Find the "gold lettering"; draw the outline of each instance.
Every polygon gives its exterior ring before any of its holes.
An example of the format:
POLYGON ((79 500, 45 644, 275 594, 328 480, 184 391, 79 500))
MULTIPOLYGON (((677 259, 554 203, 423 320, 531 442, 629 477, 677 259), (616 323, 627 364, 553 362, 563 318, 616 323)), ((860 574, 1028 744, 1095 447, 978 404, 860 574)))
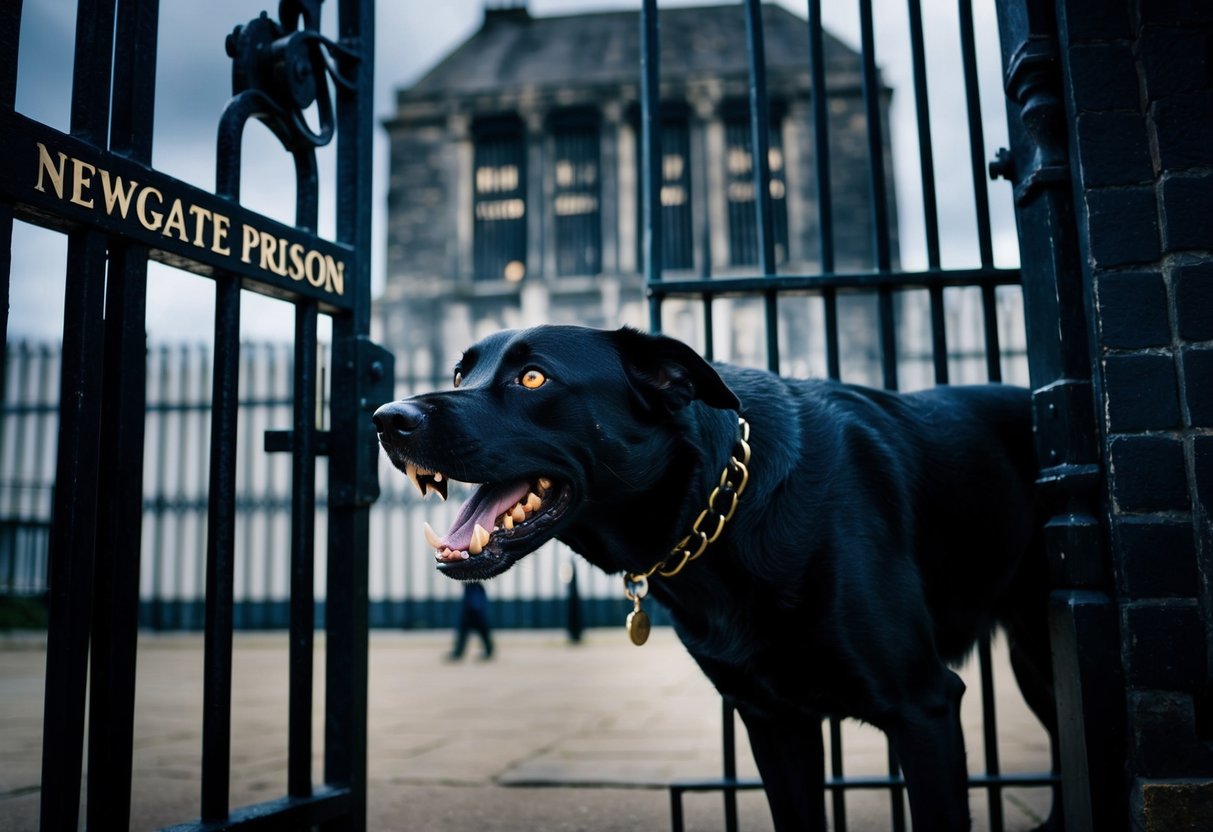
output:
POLYGON ((86 208, 93 208, 93 199, 83 199, 83 191, 91 186, 91 174, 96 172, 96 166, 72 157, 73 171, 73 188, 71 202, 86 208), (86 167, 89 175, 83 174, 86 167))
POLYGON ((226 256, 230 256, 231 250, 224 244, 230 224, 230 218, 216 213, 212 216, 213 222, 213 235, 211 251, 226 256))
POLYGON ((42 142, 36 142, 39 150, 39 165, 38 176, 35 188, 41 192, 45 192, 44 185, 44 174, 50 174, 51 184, 55 191, 56 195, 59 199, 63 199, 63 188, 64 166, 67 156, 62 152, 58 153, 59 159, 57 167, 53 163, 48 150, 42 142))
POLYGON ((183 207, 180 199, 178 198, 173 200, 162 234, 167 237, 171 231, 175 230, 179 240, 183 241, 188 241, 188 237, 185 224, 183 207))
POLYGON ((286 276, 286 270, 283 257, 286 247, 284 240, 279 252, 279 239, 266 232, 260 232, 261 257, 260 266, 263 270, 268 270, 276 274, 286 276))
POLYGON ((323 286, 326 280, 326 272, 324 260, 324 256, 319 252, 314 250, 309 250, 306 255, 304 262, 304 267, 306 279, 312 286, 319 287, 323 286), (313 263, 315 263, 317 268, 313 270, 313 263))
POLYGON ((163 195, 159 190, 153 187, 146 187, 140 193, 136 201, 136 214, 139 221, 148 231, 157 231, 162 224, 163 215, 156 211, 150 211, 151 218, 149 221, 146 205, 149 195, 155 194, 158 204, 163 205, 163 195))
POLYGON ((291 264, 289 274, 290 278, 296 281, 301 281, 304 276, 304 266, 302 257, 303 247, 300 243, 293 243, 289 249, 289 253, 291 264))
POLYGON ((344 261, 335 261, 333 257, 329 255, 325 255, 326 271, 326 291, 331 293, 335 290, 336 294, 343 295, 344 285, 344 261))
POLYGON ((123 191, 123 179, 115 175, 112 186, 110 174, 107 170, 101 168, 100 172, 107 215, 112 215, 116 202, 119 208, 120 215, 124 220, 127 216, 132 198, 138 186, 136 181, 131 180, 127 189, 123 191))
POLYGON ((195 217, 195 234, 193 244, 200 248, 204 247, 203 234, 204 222, 212 216, 209 210, 196 205, 189 206, 189 213, 195 217))
POLYGON ((252 225, 245 224, 243 228, 242 262, 247 263, 251 263, 250 253, 253 247, 259 246, 261 235, 252 225))

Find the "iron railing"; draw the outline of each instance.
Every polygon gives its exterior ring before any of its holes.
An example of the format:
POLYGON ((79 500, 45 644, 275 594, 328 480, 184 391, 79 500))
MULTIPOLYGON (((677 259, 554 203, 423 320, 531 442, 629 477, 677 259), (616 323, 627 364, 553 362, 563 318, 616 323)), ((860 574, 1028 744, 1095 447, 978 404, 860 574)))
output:
MULTIPOLYGON (((142 545, 138 626, 151 631, 200 631, 205 624, 206 518, 208 512, 212 353, 205 344, 159 344, 148 349, 142 511, 142 545)), ((290 552, 293 476, 289 456, 264 450, 286 446, 287 437, 278 430, 292 418, 295 352, 289 343, 244 342, 240 349, 234 508, 233 625, 237 630, 286 630, 291 620, 290 552)), ((58 344, 19 342, 8 345, 6 389, 0 409, 0 596, 44 597, 47 590, 47 537, 51 523, 54 486, 60 352, 58 344)), ((383 629, 447 629, 455 622, 460 601, 460 586, 434 571, 420 531, 423 522, 450 523, 459 500, 423 502, 407 480, 381 458, 382 494, 370 511, 368 564, 369 626, 383 629)), ((571 604, 576 604, 584 626, 613 626, 623 611, 614 580, 574 557, 567 547, 553 543, 489 585, 493 626, 505 629, 568 627, 571 604)), ((318 570, 324 570, 328 525, 327 459, 321 454, 316 467, 315 528, 318 570)), ((332 364, 331 350, 320 347, 315 375, 319 425, 326 427, 332 364)), ((449 378, 398 376, 395 388, 403 394, 440 388, 449 378)), ((327 587, 318 581, 314 599, 317 626, 326 626, 327 587)))
MULTIPOLYGON (((943 268, 921 1, 908 0, 910 48, 926 268, 902 269, 895 254, 891 171, 885 154, 884 83, 877 69, 873 0, 856 0, 868 164, 868 202, 871 212, 873 268, 858 271, 836 269, 829 137, 830 93, 825 72, 821 0, 808 0, 805 63, 811 77, 811 112, 820 233, 819 269, 799 274, 779 271, 775 212, 770 191, 771 122, 766 90, 762 13, 760 0, 744 0, 750 78, 749 119, 757 251, 756 276, 663 280, 661 211, 660 18, 656 0, 643 0, 640 25, 644 225, 644 268, 650 301, 650 328, 663 329, 663 307, 672 299, 700 304, 702 353, 713 358, 715 323, 722 300, 753 299, 761 303, 767 368, 778 374, 788 343, 780 334, 780 304, 819 303, 826 376, 841 379, 848 345, 839 326, 839 306, 844 298, 865 297, 875 302, 875 329, 882 385, 889 390, 902 387, 898 332, 905 316, 919 310, 929 316, 929 337, 933 384, 948 384, 954 359, 949 349, 946 293, 967 289, 978 293, 986 381, 1003 381, 1005 354, 1000 345, 999 291, 1019 284, 1018 268, 996 266, 985 158, 972 1, 960 0, 958 18, 973 211, 978 263, 962 268, 943 268), (927 308, 907 306, 906 299, 924 293, 927 308)), ((970 787, 987 791, 989 829, 999 832, 1004 828, 1002 793, 1007 787, 1052 787, 1060 780, 1056 772, 1003 773, 999 762, 995 695, 988 637, 979 642, 984 773, 970 777, 970 787)), ((904 782, 890 746, 887 777, 846 776, 840 722, 829 719, 830 775, 822 787, 830 790, 833 829, 846 830, 846 793, 863 788, 889 792, 891 829, 906 829, 904 782)), ((738 779, 734 765, 733 714, 728 701, 724 708, 725 771, 723 778, 680 782, 671 786, 673 828, 682 829, 682 794, 693 791, 720 790, 725 794, 726 829, 737 829, 735 791, 760 787, 759 781, 738 779)))

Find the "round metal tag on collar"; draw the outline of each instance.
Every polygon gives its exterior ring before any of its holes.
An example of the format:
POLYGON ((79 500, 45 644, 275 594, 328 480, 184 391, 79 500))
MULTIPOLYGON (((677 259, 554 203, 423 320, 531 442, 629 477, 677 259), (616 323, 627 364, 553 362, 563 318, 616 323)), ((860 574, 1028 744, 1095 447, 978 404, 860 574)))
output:
POLYGON ((633 644, 637 646, 643 645, 647 640, 651 630, 651 626, 649 618, 641 606, 641 601, 648 593, 648 580, 646 576, 633 576, 629 574, 624 576, 625 592, 626 597, 634 602, 634 610, 628 614, 625 624, 628 635, 633 644))
POLYGON ((646 612, 640 608, 638 600, 637 606, 626 618, 626 627, 630 640, 637 646, 641 646, 647 641, 651 628, 650 622, 646 612))

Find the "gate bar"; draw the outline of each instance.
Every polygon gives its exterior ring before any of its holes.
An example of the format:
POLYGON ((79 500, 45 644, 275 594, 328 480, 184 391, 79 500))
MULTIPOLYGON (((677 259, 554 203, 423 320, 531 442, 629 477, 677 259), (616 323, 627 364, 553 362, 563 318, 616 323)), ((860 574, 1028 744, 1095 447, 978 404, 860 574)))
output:
MULTIPOLYGON (((641 76, 640 80, 642 156, 643 264, 646 285, 651 289, 662 279, 661 255, 663 240, 663 228, 658 177, 661 169, 660 116, 660 86, 659 65, 660 43, 659 21, 656 0, 643 0, 640 21, 641 76)), ((660 296, 650 295, 650 329, 654 332, 661 332, 660 296)))
MULTIPOLYGON (((95 574, 87 802, 88 828, 128 827, 130 814, 142 530, 146 373, 146 301, 148 248, 126 241, 110 243, 110 266, 106 297, 103 412, 100 474, 102 481, 95 574)), ((157 0, 122 0, 115 38, 124 48, 116 49, 111 107, 110 149, 150 165, 152 147, 158 8, 157 0)))
MULTIPOLYGON (((19 52, 19 43, 22 0, 10 0, 0 12, 0 108, 12 109, 15 105, 15 98, 19 52)), ((13 224, 12 206, 7 202, 0 202, 0 242, 4 243, 0 248, 0 295, 5 301, 0 307, 0 399, 6 389, 8 304, 11 267, 11 244, 13 224)))
MULTIPOLYGON (((288 794, 292 797, 306 797, 312 794, 312 777, 315 601, 314 560, 316 492, 316 428, 318 307, 315 301, 302 301, 295 306, 295 325, 293 397, 290 593, 289 701, 288 718, 288 794)), ((296 226, 315 233, 318 223, 319 183, 315 150, 308 145, 294 148, 296 171, 296 226)))
MULTIPOLYGON (((920 0, 908 0, 909 29, 918 134, 925 240, 929 270, 939 270, 941 266, 941 252, 937 197, 935 177, 925 54, 925 42, 920 0)), ((931 320, 932 353, 935 384, 948 383, 948 360, 943 288, 933 284, 929 290, 929 301, 931 320)))
MULTIPOLYGON (((835 715, 828 718, 830 742, 831 770, 831 777, 833 781, 840 782, 844 780, 844 757, 842 745, 841 719, 835 715)), ((831 793, 834 826, 838 830, 847 830, 847 819, 845 794, 843 789, 833 789, 831 793)))
POLYGON ((994 686, 991 653, 990 637, 987 633, 978 641, 982 712, 983 748, 987 779, 989 832, 1003 832, 1004 826, 998 745, 994 686))
MULTIPOLYGON (((746 0, 745 11, 750 86, 749 101, 751 139, 751 163, 754 189, 755 227, 758 239, 758 250, 763 277, 776 274, 773 208, 770 193, 770 120, 767 93, 765 47, 761 8, 761 0, 746 0)), ((772 373, 780 373, 778 338, 779 334, 778 295, 774 290, 764 292, 764 307, 767 367, 772 373)))
POLYGON ((316 445, 315 440, 317 341, 317 304, 309 301, 296 307, 294 377, 293 386, 294 410, 293 427, 290 589, 290 655, 288 769, 288 795, 305 798, 312 793, 312 745, 315 607, 314 592, 314 530, 316 503, 316 445))
POLYGON ((774 230, 770 192, 769 136, 770 120, 766 88, 766 70, 765 47, 760 0, 746 0, 745 11, 749 73, 749 106, 751 137, 751 161, 755 199, 755 224, 758 240, 759 265, 765 277, 776 273, 774 230))
MULTIPOLYGON (((214 345, 213 349, 209 478, 207 526, 203 730, 200 815, 203 824, 228 818, 230 805, 231 692, 233 635, 236 487, 236 449, 238 440, 240 353, 239 333, 241 290, 239 276, 227 271, 215 273, 214 345)), ((228 102, 220 121, 217 141, 216 194, 238 203, 240 194, 241 141, 245 122, 256 113, 247 91, 228 102)))
MULTIPOLYGON (((359 366, 370 327, 370 258, 358 256, 351 279, 356 294, 351 312, 333 320, 333 358, 329 493, 326 620, 326 666, 325 783, 331 786, 350 786, 351 803, 343 823, 323 826, 325 832, 366 829, 368 646, 369 606, 368 595, 369 505, 377 494, 377 442, 367 407, 379 404, 368 400, 368 367, 359 366)), ((337 194, 336 231, 337 240, 360 252, 370 251, 371 170, 374 103, 372 95, 359 95, 337 86, 337 181, 347 184, 337 194)), ((355 89, 370 91, 373 87, 374 49, 374 0, 342 0, 338 7, 338 39, 358 51, 357 60, 338 57, 343 76, 356 80, 355 89)), ((381 368, 390 380, 393 368, 381 368)))
MULTIPOLYGON (((891 244, 888 208, 888 192, 885 169, 883 127, 880 108, 882 91, 876 66, 872 0, 859 0, 862 64, 861 71, 869 160, 869 183, 875 252, 875 263, 877 272, 890 272, 892 265, 891 244)), ((877 289, 879 346, 881 357, 883 386, 890 390, 898 389, 895 327, 892 290, 886 285, 877 289)))
POLYGON ((241 290, 237 276, 225 272, 215 277, 214 358, 212 368, 212 412, 210 438, 209 495, 207 528, 203 730, 200 815, 204 823, 227 818, 229 809, 233 603, 236 493, 236 446, 238 435, 238 395, 240 360, 239 329, 241 290))
POLYGON ((964 82, 969 131, 969 144, 980 256, 982 267, 993 267, 993 255, 991 222, 989 206, 984 141, 977 71, 974 24, 971 0, 958 0, 959 22, 964 82))
MULTIPOLYGON (((808 23, 812 105, 819 227, 820 265, 822 274, 832 274, 835 269, 834 219, 830 162, 827 79, 825 71, 824 40, 821 12, 821 0, 808 0, 808 23)), ((823 291, 825 349, 828 378, 838 380, 841 376, 836 290, 830 288, 823 291)), ((839 806, 836 800, 835 810, 836 816, 839 806)))
MULTIPOLYGON (((60 415, 54 503, 48 560, 49 599, 41 804, 41 826, 48 830, 74 830, 78 825, 82 768, 97 503, 102 384, 103 318, 106 260, 105 237, 92 230, 70 232, 68 239, 61 374, 60 415)), ((109 126, 108 107, 112 64, 115 0, 82 0, 78 5, 71 113, 71 134, 99 147, 104 146, 109 126)))
POLYGON ((917 124, 925 240, 929 270, 938 270, 941 266, 941 262, 938 208, 933 157, 933 150, 925 53, 925 44, 921 5, 921 0, 908 0, 909 30, 911 47, 912 69, 917 124))

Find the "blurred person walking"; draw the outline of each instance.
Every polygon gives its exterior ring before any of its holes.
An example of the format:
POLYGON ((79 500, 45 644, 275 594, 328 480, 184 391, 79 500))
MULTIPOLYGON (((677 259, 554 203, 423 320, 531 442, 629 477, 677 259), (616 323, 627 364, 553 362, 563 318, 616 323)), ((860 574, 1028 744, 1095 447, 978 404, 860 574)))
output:
POLYGON ((488 600, 486 590, 481 582, 465 582, 463 597, 457 622, 454 645, 448 657, 449 661, 459 661, 463 656, 469 635, 473 631, 479 635, 483 645, 481 660, 492 659, 493 647, 488 611, 488 600))

